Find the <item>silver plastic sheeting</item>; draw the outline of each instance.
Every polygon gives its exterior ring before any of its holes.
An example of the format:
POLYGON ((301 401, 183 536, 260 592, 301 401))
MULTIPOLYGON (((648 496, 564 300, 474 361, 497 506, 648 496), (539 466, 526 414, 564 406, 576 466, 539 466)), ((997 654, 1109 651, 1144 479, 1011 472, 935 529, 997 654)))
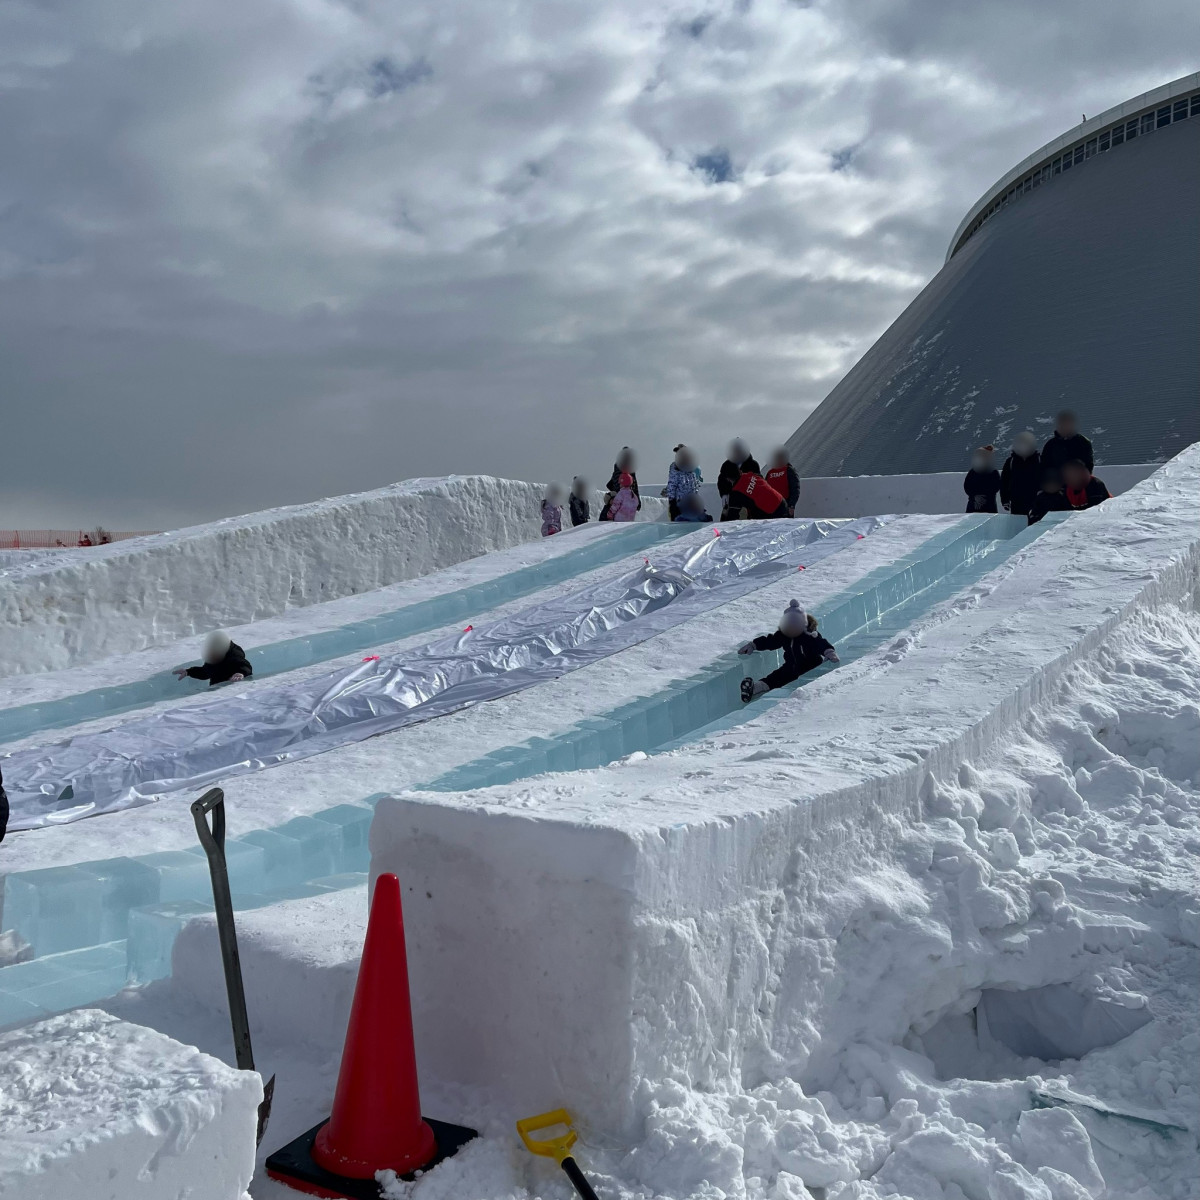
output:
POLYGON ((521 690, 605 658, 842 549, 880 526, 881 520, 739 523, 722 527, 719 537, 708 527, 636 569, 426 646, 299 680, 225 690, 205 703, 182 706, 46 746, 15 752, 4 759, 4 776, 12 804, 11 829, 20 830, 67 822, 149 803, 172 791, 198 789, 220 779, 292 761, 521 690))

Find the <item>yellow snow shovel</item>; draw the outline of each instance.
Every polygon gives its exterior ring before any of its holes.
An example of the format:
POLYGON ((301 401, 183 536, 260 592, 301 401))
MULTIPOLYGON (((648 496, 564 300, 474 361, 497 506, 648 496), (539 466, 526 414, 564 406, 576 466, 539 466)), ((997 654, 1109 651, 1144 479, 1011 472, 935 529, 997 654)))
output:
POLYGON ((566 1174, 583 1200, 599 1200, 570 1152, 577 1139, 577 1134, 573 1127, 569 1113, 562 1108, 517 1121, 517 1130, 527 1149, 535 1154, 555 1159, 566 1174), (530 1135, 557 1126, 565 1127, 566 1132, 552 1137, 537 1139, 530 1135))

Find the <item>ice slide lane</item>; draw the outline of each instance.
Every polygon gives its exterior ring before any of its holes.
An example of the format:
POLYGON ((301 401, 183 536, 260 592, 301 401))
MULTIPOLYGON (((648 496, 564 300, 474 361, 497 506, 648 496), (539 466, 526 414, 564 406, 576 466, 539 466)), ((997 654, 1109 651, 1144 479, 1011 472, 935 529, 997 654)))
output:
POLYGON ((796 521, 744 524, 726 528, 721 537, 707 526, 654 563, 529 607, 479 627, 409 650, 305 679, 225 692, 206 703, 174 708, 56 744, 16 751, 4 762, 12 809, 10 829, 26 830, 147 804, 170 792, 200 788, 216 780, 299 759, 521 690, 607 657, 758 588, 794 569, 794 555, 803 548, 806 562, 836 552, 882 524, 878 517, 854 521, 796 521))
MULTIPOLYGON (((607 536, 537 564, 522 567, 491 580, 473 584, 372 617, 304 637, 291 638, 251 648, 248 653, 257 680, 312 665, 424 633, 455 622, 472 619, 503 604, 530 596, 538 591, 694 531, 695 525, 643 522, 614 528, 607 536)), ((197 680, 178 681, 170 670, 130 683, 91 690, 58 699, 0 709, 0 744, 50 729, 71 727, 90 720, 119 715, 158 703, 207 691, 207 683, 197 680)))
MULTIPOLYGON (((745 722, 831 668, 820 668, 797 682, 747 707, 740 698, 740 683, 748 674, 760 677, 781 663, 778 651, 746 658, 733 653, 720 657, 705 671, 599 717, 588 719, 550 739, 534 738, 459 766, 425 785, 430 791, 461 791, 510 783, 543 773, 599 767, 634 752, 662 753, 745 722)), ((865 576, 852 589, 831 598, 822 605, 821 632, 836 644, 843 664, 860 658, 948 597, 954 595, 1038 536, 1048 523, 1028 527, 1020 516, 969 516, 919 546, 908 555, 865 576)))
MULTIPOLYGON (((143 983, 170 973, 171 948, 179 931, 190 918, 212 909, 207 867, 199 846, 188 850, 116 858, 11 874, 6 878, 2 927, 16 930, 37 952, 32 961, 0 969, 0 1027, 104 998, 128 982, 143 983)), ((368 863, 367 836, 376 795, 226 841, 235 907, 245 909, 363 883, 368 863)), ((744 526, 680 552, 685 563, 709 563, 709 579, 698 569, 691 586, 689 611, 677 599, 672 613, 656 612, 657 628, 626 640, 631 645, 661 630, 664 616, 673 625, 792 572, 799 556, 809 564, 850 545, 881 523, 872 519, 855 522, 788 523, 793 527, 744 526)))

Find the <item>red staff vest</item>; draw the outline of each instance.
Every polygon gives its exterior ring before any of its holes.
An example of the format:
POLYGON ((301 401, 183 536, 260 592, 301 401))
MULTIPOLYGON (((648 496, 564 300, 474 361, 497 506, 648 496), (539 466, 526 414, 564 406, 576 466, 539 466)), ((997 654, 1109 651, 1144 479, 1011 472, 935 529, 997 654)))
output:
POLYGON ((768 514, 774 513, 784 501, 784 497, 761 476, 748 472, 741 475, 733 490, 734 495, 740 494, 750 501, 761 511, 768 514))
POLYGON ((775 491, 779 493, 782 499, 786 499, 789 493, 789 483, 786 467, 773 467, 765 474, 765 480, 775 491))

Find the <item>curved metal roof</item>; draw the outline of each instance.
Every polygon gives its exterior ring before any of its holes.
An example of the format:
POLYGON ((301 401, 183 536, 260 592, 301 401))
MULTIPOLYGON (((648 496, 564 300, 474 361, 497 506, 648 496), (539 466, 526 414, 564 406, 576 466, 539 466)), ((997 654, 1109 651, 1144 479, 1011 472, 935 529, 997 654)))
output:
POLYGON ((975 218, 1025 175, 1049 163, 1065 149, 1116 123, 1153 108, 1177 97, 1200 89, 1200 72, 1195 72, 1133 98, 1077 125, 1028 156, 1003 176, 981 196, 960 222, 950 241, 946 256, 947 262, 960 246, 964 234, 975 218))
POLYGON ((1095 157, 996 212, 952 258, 788 441, 793 463, 802 474, 820 476, 965 470, 972 447, 988 442, 1005 448, 1015 432, 1027 427, 1048 436, 1056 410, 1072 406, 1095 445, 1100 463, 1164 461, 1200 437, 1200 119, 1197 115, 1095 157))

